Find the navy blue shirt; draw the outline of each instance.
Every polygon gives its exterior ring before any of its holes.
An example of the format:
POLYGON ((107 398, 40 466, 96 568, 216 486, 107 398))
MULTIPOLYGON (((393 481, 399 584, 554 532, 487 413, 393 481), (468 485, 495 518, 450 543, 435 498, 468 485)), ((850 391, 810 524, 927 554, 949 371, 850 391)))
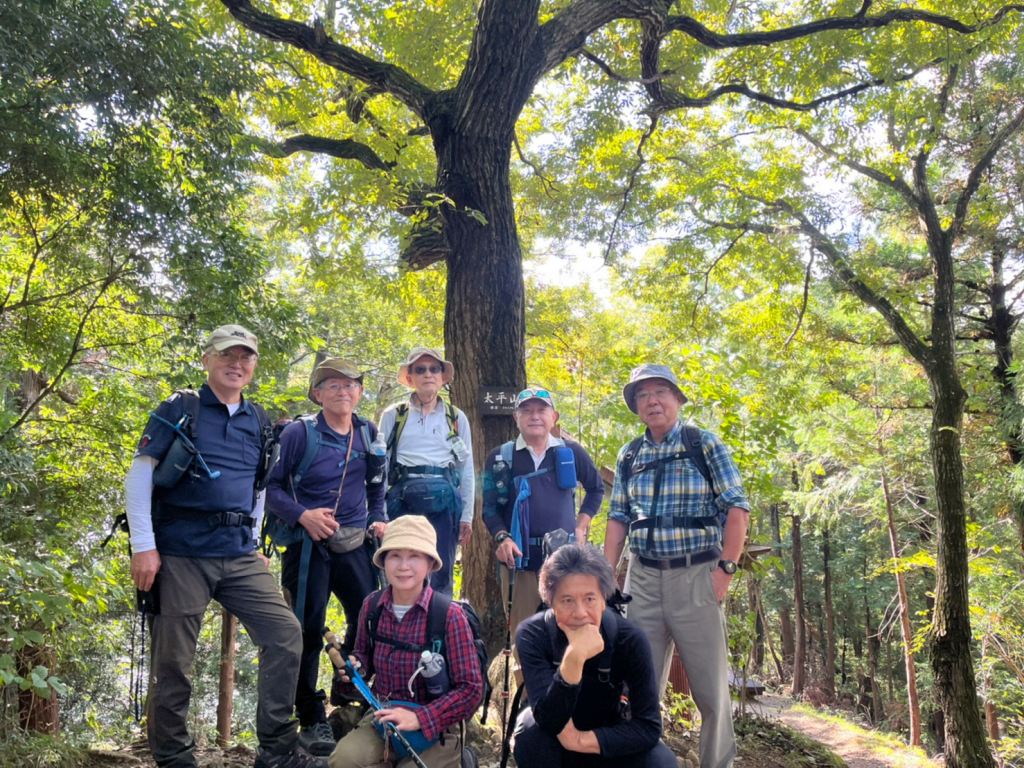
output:
POLYGON ((373 423, 353 413, 350 435, 341 435, 329 428, 321 410, 316 417, 316 431, 320 447, 315 459, 292 493, 291 477, 301 461, 306 449, 307 427, 297 419, 282 431, 280 460, 272 473, 267 490, 266 506, 288 524, 294 527, 303 512, 309 509, 338 507, 335 517, 339 525, 365 527, 369 522, 386 520, 384 509, 386 486, 383 473, 380 483, 368 483, 366 458, 369 446, 364 445, 361 427, 367 425, 371 443, 377 435, 377 428, 373 423), (348 468, 345 473, 346 455, 351 434, 354 440, 348 468), (337 495, 344 471, 345 477, 340 500, 337 495))
MULTIPOLYGON (((558 489, 555 468, 555 449, 549 446, 538 468, 549 471, 529 479, 531 494, 529 498, 530 520, 530 538, 537 539, 552 531, 561 529, 571 533, 575 530, 575 489, 558 489)), ((508 501, 502 505, 498 504, 499 491, 496 486, 494 466, 501 452, 500 446, 489 454, 485 463, 483 499, 483 520, 492 536, 503 530, 511 532, 512 512, 517 494, 513 482, 507 491, 508 501)), ((604 494, 604 484, 596 465, 580 444, 564 439, 565 446, 571 449, 574 455, 577 479, 583 486, 585 494, 579 513, 594 517, 599 510, 604 494)), ((510 479, 523 476, 536 471, 529 446, 513 451, 510 479)), ((528 553, 529 561, 524 570, 539 570, 543 560, 541 547, 534 545, 528 553)))
MULTIPOLYGON (((190 557, 238 557, 254 550, 252 530, 248 525, 226 526, 210 518, 223 513, 252 514, 255 501, 255 478, 261 451, 261 428, 255 409, 244 397, 233 416, 205 383, 199 390, 200 408, 195 430, 194 444, 212 472, 220 472, 220 477, 212 478, 194 462, 179 482, 172 488, 154 488, 153 525, 157 551, 162 555, 190 557)), ((135 454, 162 460, 176 437, 172 429, 151 416, 135 454)), ((184 397, 176 393, 156 407, 155 414, 176 425, 184 414, 184 397)))

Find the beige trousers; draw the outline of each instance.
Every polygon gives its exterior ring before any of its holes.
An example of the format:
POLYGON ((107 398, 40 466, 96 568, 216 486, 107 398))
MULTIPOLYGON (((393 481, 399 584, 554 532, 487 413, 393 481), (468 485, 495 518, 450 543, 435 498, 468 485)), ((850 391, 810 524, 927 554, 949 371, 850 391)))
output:
POLYGON ((664 696, 673 646, 678 650, 690 684, 692 697, 701 715, 700 754, 701 768, 730 768, 737 753, 732 718, 732 704, 728 684, 728 651, 724 612, 716 597, 710 576, 718 561, 668 570, 662 570, 643 565, 634 556, 631 571, 629 618, 645 632, 651 645, 656 678, 659 682, 659 694, 664 696))

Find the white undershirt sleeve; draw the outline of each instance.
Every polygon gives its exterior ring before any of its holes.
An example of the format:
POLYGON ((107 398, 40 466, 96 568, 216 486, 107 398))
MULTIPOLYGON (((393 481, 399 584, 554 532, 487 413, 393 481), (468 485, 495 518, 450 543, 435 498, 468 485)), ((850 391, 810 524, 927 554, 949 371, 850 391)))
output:
POLYGON ((154 471, 158 463, 154 457, 136 455, 125 478, 125 510, 127 515, 130 534, 130 541, 133 552, 142 552, 156 549, 151 512, 151 500, 154 487, 153 480, 154 471))

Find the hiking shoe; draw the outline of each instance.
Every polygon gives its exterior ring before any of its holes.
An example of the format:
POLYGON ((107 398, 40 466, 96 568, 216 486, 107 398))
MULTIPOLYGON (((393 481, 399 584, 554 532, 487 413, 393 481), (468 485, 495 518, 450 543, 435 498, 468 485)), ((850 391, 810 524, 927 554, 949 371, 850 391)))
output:
POLYGON ((292 752, 281 754, 274 754, 258 748, 254 768, 326 768, 328 762, 324 758, 313 756, 302 745, 297 745, 292 752))
POLYGON ((300 728, 299 741, 300 746, 313 756, 329 756, 336 745, 332 728, 325 720, 310 726, 300 728))

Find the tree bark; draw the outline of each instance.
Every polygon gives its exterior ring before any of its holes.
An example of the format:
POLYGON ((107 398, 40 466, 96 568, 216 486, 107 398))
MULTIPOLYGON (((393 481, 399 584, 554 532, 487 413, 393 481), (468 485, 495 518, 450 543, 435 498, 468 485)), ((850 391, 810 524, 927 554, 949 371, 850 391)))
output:
POLYGON ((799 515, 792 515, 792 545, 795 616, 795 653, 794 657, 792 691, 793 695, 802 695, 806 682, 806 653, 807 643, 806 639, 805 608, 803 585, 803 574, 801 528, 801 519, 799 515))
POLYGON ((217 716, 217 746, 224 749, 230 745, 233 708, 233 700, 235 665, 235 642, 237 623, 237 618, 226 609, 222 609, 221 655, 220 659, 217 716))
POLYGON ((824 687, 830 701, 835 699, 836 655, 835 628, 834 608, 832 597, 832 583, 829 530, 827 524, 822 526, 824 585, 826 652, 824 675, 824 687))
MULTIPOLYGON (((872 724, 877 724, 884 718, 884 711, 882 705, 880 688, 877 679, 878 670, 877 666, 880 643, 878 634, 872 624, 872 618, 866 590, 864 594, 864 606, 866 626, 866 639, 868 654, 868 679, 871 701, 870 717, 872 724)), ((867 581, 866 567, 867 563, 865 558, 863 565, 864 582, 867 581)))
MULTIPOLYGON (((783 604, 778 609, 780 620, 780 637, 783 659, 786 664, 793 665, 795 651, 793 623, 788 604, 783 604)), ((781 545, 781 531, 779 503, 771 504, 770 512, 773 542, 773 555, 782 561, 783 553, 781 545)))

